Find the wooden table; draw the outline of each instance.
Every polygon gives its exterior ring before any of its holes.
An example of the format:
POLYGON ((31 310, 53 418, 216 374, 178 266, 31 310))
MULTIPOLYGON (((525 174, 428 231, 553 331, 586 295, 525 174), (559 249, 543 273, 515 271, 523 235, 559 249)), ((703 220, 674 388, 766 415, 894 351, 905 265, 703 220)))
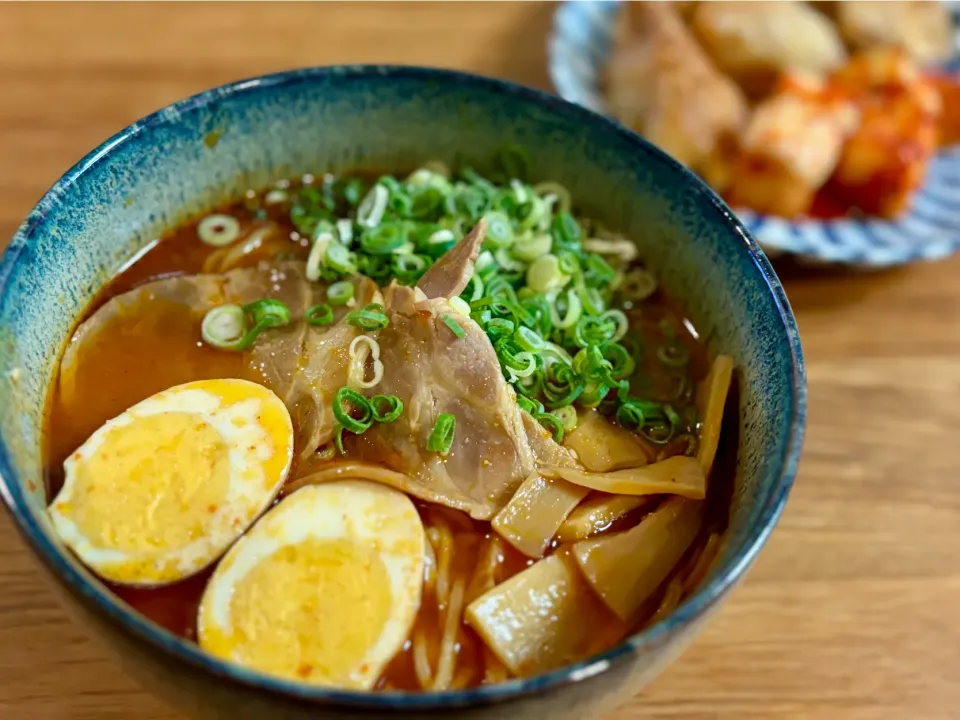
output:
MULTIPOLYGON (((871 275, 805 274, 784 266, 788 294, 798 317, 808 363, 810 394, 809 433, 799 478, 784 517, 757 566, 690 650, 632 703, 611 716, 611 720, 638 718, 858 718, 956 718, 960 716, 960 445, 955 435, 960 424, 960 259, 871 275)), ((136 118, 181 97, 233 79, 300 65, 384 61, 463 68, 546 88, 545 37, 553 8, 548 4, 458 4, 428 5, 0 5, 0 247, 48 185, 89 149, 136 118)), ((0 718, 157 720, 174 718, 164 706, 135 686, 59 608, 4 514, 0 512, 0 718)))

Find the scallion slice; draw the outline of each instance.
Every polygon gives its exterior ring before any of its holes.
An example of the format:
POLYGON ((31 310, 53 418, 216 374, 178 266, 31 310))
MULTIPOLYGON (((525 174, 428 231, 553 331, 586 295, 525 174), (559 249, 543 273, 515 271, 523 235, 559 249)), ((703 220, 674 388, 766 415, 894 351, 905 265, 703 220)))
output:
POLYGON ((531 235, 527 237, 519 238, 515 241, 511 249, 514 257, 525 262, 532 262, 550 251, 552 242, 552 238, 546 234, 541 233, 531 235))
POLYGON ((537 258, 528 268, 526 274, 527 284, 536 292, 545 293, 562 288, 569 282, 570 278, 561 271, 558 258, 554 254, 548 253, 537 258))
POLYGON ((444 455, 448 454, 452 446, 454 440, 456 423, 456 419, 454 415, 447 413, 441 413, 438 417, 436 422, 428 438, 426 447, 429 452, 435 452, 444 455))
POLYGON ((371 397, 369 401, 372 411, 373 418, 376 422, 385 423, 391 423, 398 419, 404 410, 403 402, 396 396, 392 395, 378 394, 371 397))
POLYGON ((363 251, 373 255, 387 255, 402 247, 408 241, 403 227, 397 223, 385 223, 365 231, 360 238, 360 246, 363 251))
POLYGON ((334 306, 340 306, 345 305, 354 297, 354 287, 352 283, 348 281, 340 281, 332 284, 327 290, 327 298, 330 304, 334 306))
POLYGON ((359 392, 347 386, 343 386, 335 394, 333 406, 333 413, 338 423, 347 430, 355 434, 361 434, 370 428, 374 418, 371 403, 359 392))
POLYGON ((291 319, 290 309, 282 302, 274 299, 267 298, 239 307, 235 305, 225 305, 214 308, 207 312, 201 325, 201 335, 204 341, 217 348, 238 351, 243 351, 250 347, 258 335, 266 329, 288 325, 291 319))
POLYGON ((506 247, 513 243, 514 237, 513 229, 509 219, 506 215, 500 212, 489 212, 484 216, 487 224, 485 236, 485 241, 498 248, 502 247, 506 247))
POLYGON ((466 334, 462 327, 452 315, 444 315, 442 319, 443 322, 458 339, 463 338, 466 334))
POLYGON ((564 435, 564 428, 562 423, 558 417, 550 413, 540 413, 534 416, 537 421, 552 433, 552 439, 558 443, 562 442, 564 435))
POLYGON ((359 310, 350 312, 346 316, 346 322, 349 324, 367 332, 371 332, 385 328, 389 323, 389 319, 383 311, 383 307, 378 304, 370 304, 359 310))
POLYGON ((357 210, 357 220, 358 224, 365 228, 371 229, 379 225, 387 208, 390 195, 389 190, 381 184, 377 183, 371 189, 360 204, 357 210))
POLYGON ((315 326, 325 326, 331 324, 334 318, 333 310, 329 304, 319 304, 311 307, 305 312, 305 318, 308 324, 315 326))
POLYGON ((222 247, 230 244, 238 238, 240 233, 240 223, 234 216, 220 214, 214 214, 204 218, 198 223, 197 230, 198 237, 204 244, 215 247, 222 247))
POLYGON ((230 350, 238 350, 247 330, 245 313, 240 306, 229 304, 213 308, 205 314, 202 322, 201 331, 203 341, 216 348, 230 350))

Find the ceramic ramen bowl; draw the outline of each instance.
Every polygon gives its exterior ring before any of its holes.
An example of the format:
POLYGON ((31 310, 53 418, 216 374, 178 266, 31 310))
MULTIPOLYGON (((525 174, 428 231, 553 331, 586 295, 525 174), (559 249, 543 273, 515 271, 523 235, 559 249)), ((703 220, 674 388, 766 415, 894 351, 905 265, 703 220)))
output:
POLYGON ((16 233, 0 265, 0 493, 21 535, 79 621, 113 650, 125 669, 150 689, 191 716, 269 718, 390 716, 552 718, 556 720, 594 717, 631 697, 681 652, 749 567, 780 516, 795 474, 804 428, 805 384, 799 337, 785 294, 764 254, 728 208, 697 178, 641 138, 597 114, 543 93, 485 78, 434 69, 371 66, 304 69, 237 82, 176 103, 132 125, 98 147, 65 174, 43 198, 16 233), (164 231, 245 191, 308 172, 362 168, 408 168, 430 159, 482 164, 508 142, 527 148, 536 175, 564 182, 584 211, 633 238, 669 295, 681 302, 711 351, 734 356, 739 387, 739 449, 729 526, 716 561, 702 585, 673 614, 602 655, 546 674, 467 690, 436 693, 361 693, 325 689, 272 678, 216 658, 143 618, 113 596, 57 539, 47 515, 41 442, 46 397, 61 350, 75 322, 100 287, 128 261, 164 231))

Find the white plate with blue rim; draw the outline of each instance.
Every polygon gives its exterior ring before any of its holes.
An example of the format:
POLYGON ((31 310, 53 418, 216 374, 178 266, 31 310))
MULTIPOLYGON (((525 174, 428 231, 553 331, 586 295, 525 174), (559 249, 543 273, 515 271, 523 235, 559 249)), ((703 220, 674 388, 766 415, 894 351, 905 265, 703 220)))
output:
MULTIPOLYGON (((915 261, 940 259, 960 250, 960 145, 941 151, 930 164, 924 184, 914 197, 910 210, 895 220, 860 218, 843 218, 827 220, 791 220, 735 208, 737 214, 769 255, 790 254, 807 261, 874 267, 896 266, 915 261)), ((549 72, 556 91, 563 98, 602 113, 606 111, 601 85, 620 2, 614 0, 568 1, 558 7, 548 47, 549 72)), ((956 27, 960 18, 960 2, 949 2, 956 27)), ((948 64, 949 70, 960 71, 959 55, 948 64)))

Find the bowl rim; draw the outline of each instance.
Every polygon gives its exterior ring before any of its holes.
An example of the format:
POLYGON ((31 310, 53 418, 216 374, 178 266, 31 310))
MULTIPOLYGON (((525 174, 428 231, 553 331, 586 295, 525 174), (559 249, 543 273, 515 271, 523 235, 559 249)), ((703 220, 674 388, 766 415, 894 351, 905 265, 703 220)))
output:
POLYGON ((745 573, 769 536, 783 510, 796 473, 805 427, 806 405, 805 371, 798 330, 782 285, 759 246, 720 198, 691 172, 633 132, 602 115, 548 93, 506 81, 460 71, 413 66, 376 64, 305 67, 248 78, 215 87, 171 104, 127 126, 87 154, 52 185, 20 226, 0 261, 0 299, 6 295, 13 266, 33 234, 69 187, 111 151, 157 126, 175 123, 182 112, 213 105, 227 98, 331 78, 381 76, 474 87, 541 106, 575 121, 619 137, 640 154, 652 155, 683 177, 691 191, 720 214, 743 243, 764 285, 772 296, 790 356, 791 382, 788 390, 793 408, 784 449, 770 473, 770 488, 755 525, 736 546, 730 549, 731 559, 725 571, 697 590, 668 617, 634 635, 604 653, 543 674, 475 688, 430 693, 401 691, 365 692, 330 689, 276 678, 215 657, 195 644, 158 626, 103 589, 98 580, 38 525, 22 483, 7 481, 16 477, 5 445, 0 435, 0 495, 20 534, 61 585, 127 636, 160 650, 166 657, 251 690, 282 695, 294 699, 344 708, 408 712, 482 706, 538 694, 601 674, 630 655, 662 644, 677 630, 703 617, 745 573))

